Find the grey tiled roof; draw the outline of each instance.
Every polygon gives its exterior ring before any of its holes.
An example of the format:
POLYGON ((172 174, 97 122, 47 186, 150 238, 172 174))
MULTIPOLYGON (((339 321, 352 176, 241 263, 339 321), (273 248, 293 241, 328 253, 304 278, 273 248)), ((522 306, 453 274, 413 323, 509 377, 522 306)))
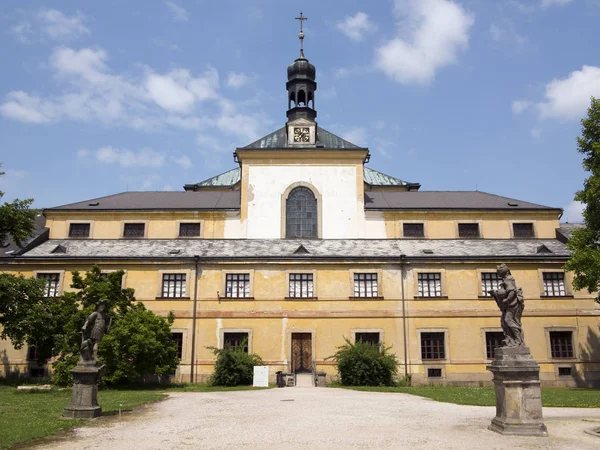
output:
POLYGON ((56 210, 87 210, 91 211, 106 210, 163 210, 168 209, 187 210, 227 210, 240 208, 240 191, 213 191, 191 192, 150 191, 148 192, 125 192, 109 196, 64 205, 49 209, 56 210))
MULTIPOLYGON (((226 187, 232 187, 240 181, 241 175, 241 169, 238 167, 203 181, 194 185, 186 185, 183 187, 187 190, 195 188, 226 187)), ((410 183, 375 170, 368 167, 364 166, 364 182, 372 186, 401 186, 405 187, 410 186, 421 186, 417 183, 410 183)))
POLYGON ((505 240, 474 239, 470 240, 453 239, 443 240, 420 239, 414 240, 395 239, 329 240, 248 239, 186 240, 179 239, 161 240, 142 239, 138 240, 115 239, 109 240, 72 240, 50 240, 24 254, 21 259, 43 258, 62 259, 76 258, 101 259, 171 259, 192 258, 196 255, 203 259, 213 259, 217 260, 234 259, 240 260, 249 259, 340 259, 397 258, 403 254, 410 258, 425 258, 437 260, 443 258, 478 259, 548 259, 568 257, 569 251, 563 243, 555 239, 505 240), (51 253, 59 244, 66 249, 66 253, 51 253), (294 254, 301 244, 309 253, 294 254), (550 252, 538 252, 543 244, 550 252), (429 249, 434 253, 424 253, 429 249))
POLYGON ((29 237, 26 241, 22 242, 22 247, 19 247, 12 239, 4 243, 0 242, 0 258, 12 258, 22 251, 29 249, 48 239, 49 233, 49 229, 45 228, 46 218, 40 214, 35 217, 35 230, 32 236, 29 237))
POLYGON ((365 194, 365 209, 389 209, 393 210, 412 209, 471 209, 484 210, 488 209, 503 210, 539 210, 548 209, 560 211, 560 208, 554 208, 501 196, 478 191, 370 191, 365 194))
POLYGON ((241 149, 252 149, 273 150, 289 148, 332 149, 346 149, 364 150, 364 148, 356 145, 318 126, 317 127, 317 140, 316 145, 302 147, 297 145, 291 146, 288 145, 287 134, 286 127, 283 127, 268 135, 256 141, 249 144, 241 149))
POLYGON ((556 237, 562 242, 566 243, 571 236, 572 232, 576 229, 585 227, 585 224, 581 223, 561 223, 559 228, 556 229, 556 237))

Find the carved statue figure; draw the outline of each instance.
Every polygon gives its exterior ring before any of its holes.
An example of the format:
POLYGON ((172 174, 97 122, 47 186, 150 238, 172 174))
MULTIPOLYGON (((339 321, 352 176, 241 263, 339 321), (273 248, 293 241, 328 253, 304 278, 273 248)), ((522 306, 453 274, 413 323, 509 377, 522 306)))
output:
POLYGON ((498 306, 502 312, 501 323, 505 338, 503 342, 505 347, 517 347, 524 346, 524 337, 521 323, 521 319, 524 308, 524 302, 522 288, 517 288, 515 279, 511 274, 510 269, 504 264, 500 264, 497 268, 498 277, 502 279, 498 289, 487 292, 494 297, 498 306))
POLYGON ((82 344, 80 350, 81 358, 85 361, 93 361, 97 360, 98 347, 104 336, 108 332, 111 323, 111 319, 106 312, 107 303, 107 299, 102 299, 97 303, 95 310, 86 320, 82 328, 82 344))

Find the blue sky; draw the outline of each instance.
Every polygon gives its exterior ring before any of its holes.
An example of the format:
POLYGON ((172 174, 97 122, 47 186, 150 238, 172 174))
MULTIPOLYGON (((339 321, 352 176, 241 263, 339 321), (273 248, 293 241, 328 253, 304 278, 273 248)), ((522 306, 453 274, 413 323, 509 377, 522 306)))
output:
MULTIPOLYGON (((0 178, 0 189, 6 191, 5 199, 33 197, 37 207, 48 207, 129 190, 176 190, 234 167, 232 151, 284 125, 286 118, 285 69, 298 56, 298 2, 212 0, 133 1, 3 1, 0 11, 0 159, 7 174, 0 178)), ((315 99, 319 125, 371 150, 371 167, 402 179, 421 183, 423 190, 481 190, 566 209, 564 219, 579 220, 580 207, 571 201, 585 178, 575 141, 591 95, 600 96, 600 57, 597 46, 599 40, 600 0, 471 0, 305 1, 301 2, 303 12, 309 19, 305 24, 305 54, 317 69, 318 88, 315 99)))

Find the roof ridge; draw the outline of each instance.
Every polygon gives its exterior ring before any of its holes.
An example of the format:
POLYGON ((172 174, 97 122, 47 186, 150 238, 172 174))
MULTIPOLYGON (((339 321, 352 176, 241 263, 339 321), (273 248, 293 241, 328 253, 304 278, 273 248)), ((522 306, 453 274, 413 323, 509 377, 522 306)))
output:
POLYGON ((95 200, 98 200, 113 197, 124 194, 128 192, 133 192, 131 191, 124 191, 119 193, 111 194, 106 196, 98 197, 81 201, 73 202, 72 202, 65 204, 55 206, 48 208, 43 208, 46 209, 52 209, 59 208, 84 202, 91 202, 95 200))

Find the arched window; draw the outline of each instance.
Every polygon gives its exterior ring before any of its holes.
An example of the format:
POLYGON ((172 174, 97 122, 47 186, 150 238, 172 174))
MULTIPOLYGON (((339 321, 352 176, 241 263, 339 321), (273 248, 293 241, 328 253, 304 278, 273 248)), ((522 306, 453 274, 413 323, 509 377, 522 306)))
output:
POLYGON ((306 95, 304 90, 299 90, 297 96, 297 106, 304 105, 302 106, 306 106, 306 95))
POLYGON ((314 194, 309 188, 300 186, 295 188, 290 192, 286 202, 286 238, 318 238, 318 217, 317 200, 314 194))

